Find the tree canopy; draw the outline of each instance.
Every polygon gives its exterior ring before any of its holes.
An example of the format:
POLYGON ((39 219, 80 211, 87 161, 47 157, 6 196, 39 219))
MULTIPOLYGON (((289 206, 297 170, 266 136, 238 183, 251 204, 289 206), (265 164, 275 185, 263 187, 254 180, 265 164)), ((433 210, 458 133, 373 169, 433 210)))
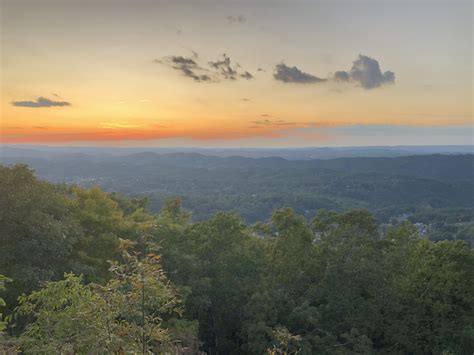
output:
POLYGON ((474 254, 468 241, 473 236, 467 228, 463 240, 430 240, 408 221, 391 228, 382 228, 370 212, 359 209, 340 212, 321 210, 310 220, 289 208, 274 210, 271 220, 248 225, 235 213, 219 213, 205 221, 193 222, 178 200, 169 200, 158 215, 147 212, 145 199, 131 199, 115 193, 107 193, 96 187, 90 189, 51 184, 38 180, 26 166, 0 167, 0 273, 0 291, 5 302, 1 302, 0 339, 5 349, 33 353, 122 353, 297 354, 360 354, 383 353, 426 354, 470 354, 474 350, 474 254))

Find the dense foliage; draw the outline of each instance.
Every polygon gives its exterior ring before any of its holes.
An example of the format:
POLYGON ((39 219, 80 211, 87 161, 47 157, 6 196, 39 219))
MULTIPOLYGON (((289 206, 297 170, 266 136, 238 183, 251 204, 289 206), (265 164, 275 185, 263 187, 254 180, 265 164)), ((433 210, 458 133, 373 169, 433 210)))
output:
POLYGON ((124 250, 125 264, 114 262, 111 267, 112 279, 104 285, 90 284, 84 286, 82 278, 71 274, 65 274, 64 280, 47 282, 40 290, 18 297, 19 305, 16 309, 17 314, 31 316, 33 320, 28 324, 18 340, 19 347, 26 352, 37 353, 121 353, 140 353, 157 352, 164 349, 173 350, 169 329, 163 328, 163 317, 181 313, 178 307, 179 301, 159 265, 159 258, 152 254, 140 259, 124 250))
POLYGON ((93 188, 57 186, 38 180, 26 166, 0 167, 0 273, 11 279, 2 294, 7 306, 2 311, 8 322, 6 332, 0 338, 6 348, 32 353, 142 352, 232 354, 359 354, 382 353, 429 354, 468 354, 474 352, 474 254, 466 241, 473 236, 469 229, 464 240, 429 241, 408 220, 394 227, 381 228, 369 212, 359 209, 341 213, 321 210, 310 220, 288 208, 274 210, 270 221, 247 225, 236 214, 220 213, 205 221, 193 222, 178 200, 169 200, 157 216, 147 213, 144 199, 129 199, 93 188))

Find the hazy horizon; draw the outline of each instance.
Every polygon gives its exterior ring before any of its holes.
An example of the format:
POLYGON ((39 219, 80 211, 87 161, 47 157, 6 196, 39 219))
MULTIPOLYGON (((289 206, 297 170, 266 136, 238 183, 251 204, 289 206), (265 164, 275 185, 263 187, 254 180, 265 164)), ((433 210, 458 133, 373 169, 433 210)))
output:
POLYGON ((474 144, 433 144, 429 145, 425 144, 381 145, 354 145, 326 146, 322 145, 318 146, 290 146, 286 147, 282 146, 247 146, 243 147, 237 146, 227 146, 223 147, 217 146, 162 146, 118 145, 93 145, 89 144, 85 145, 75 145, 45 144, 28 144, 20 143, 16 144, 8 143, 0 143, 0 148, 5 147, 36 148, 46 148, 59 149, 63 148, 92 149, 161 149, 165 150, 170 149, 204 150, 208 149, 213 150, 290 150, 317 149, 344 149, 357 148, 355 149, 365 148, 369 149, 376 148, 455 148, 474 148, 474 144))

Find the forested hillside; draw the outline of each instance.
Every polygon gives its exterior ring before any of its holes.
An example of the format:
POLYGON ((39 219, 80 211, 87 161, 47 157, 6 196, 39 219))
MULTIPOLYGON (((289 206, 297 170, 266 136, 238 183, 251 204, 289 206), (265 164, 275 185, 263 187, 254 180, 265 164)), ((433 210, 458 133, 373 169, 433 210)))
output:
MULTIPOLYGON (((127 198, 120 194, 74 185, 55 185, 38 179, 27 166, 1 166, 0 172, 0 284, 4 304, 0 312, 0 351, 21 351, 25 353, 160 353, 197 354, 363 354, 379 353, 430 354, 470 354, 474 352, 474 253, 466 241, 472 238, 472 229, 465 231, 466 239, 430 241, 409 220, 381 228, 371 213, 361 208, 340 213, 319 208, 312 216, 308 211, 304 216, 287 207, 274 210, 270 218, 250 225, 234 213, 218 213, 201 221, 193 221, 177 199, 168 200, 158 213, 149 212, 146 198, 127 198)), ((405 162, 394 168, 399 175, 387 178, 384 172, 366 172, 357 179, 330 188, 335 179, 334 170, 296 165, 282 173, 281 166, 290 162, 270 160, 254 161, 252 180, 241 158, 228 158, 235 170, 197 167, 193 176, 200 189, 208 184, 207 190, 247 188, 246 193, 265 186, 302 187, 301 192, 308 192, 307 187, 327 184, 332 194, 346 184, 356 184, 362 190, 369 177, 377 182, 375 191, 388 191, 387 186, 413 187, 410 193, 420 196, 436 194, 431 204, 456 198, 456 205, 471 206, 472 181, 462 179, 462 174, 470 174, 461 161, 469 156, 450 163, 450 175, 459 171, 457 182, 448 182, 440 175, 428 179, 420 166, 420 180, 403 175, 405 162), (214 187, 224 173, 236 177, 214 187), (309 172, 296 182, 291 176, 302 171, 309 172), (211 172, 219 171, 215 180, 206 181, 211 172)), ((131 177, 124 178, 126 171, 155 173, 148 182, 134 180, 136 185, 150 187, 158 176, 162 179, 169 173, 169 183, 183 172, 179 166, 164 172, 146 156, 142 162, 136 155, 128 163, 136 162, 135 168, 120 169, 120 160, 79 166, 79 159, 68 167, 85 177, 91 172, 110 189, 112 185, 133 187, 131 177)), ((459 216, 469 220, 469 212, 429 210, 433 213, 419 212, 418 218, 428 222, 434 218, 441 223, 459 223, 459 216)), ((176 183, 177 188, 191 183, 184 174, 176 183)), ((49 169, 61 169, 57 162, 51 162, 49 169)), ((189 165, 198 162, 201 157, 190 157, 189 165)), ((40 174, 60 172, 43 168, 40 174)), ((342 191, 339 199, 349 199, 342 191)), ((395 198, 381 194, 380 199, 395 198)), ((348 179, 344 172, 338 179, 348 179)))
POLYGON ((474 155, 436 155, 408 156, 393 158, 344 158, 321 160, 287 160, 277 157, 256 159, 240 157, 220 157, 186 153, 160 154, 147 152, 124 156, 113 156, 77 154, 37 158, 33 156, 0 157, 0 162, 7 164, 25 163, 34 168, 40 177, 53 182, 77 183, 85 187, 98 185, 106 191, 114 191, 136 197, 148 196, 151 211, 158 212, 169 198, 181 197, 185 208, 191 211, 193 220, 206 220, 219 211, 237 212, 245 221, 251 223, 269 219, 274 209, 286 206, 311 219, 318 209, 324 208, 342 212, 354 208, 365 208, 372 212, 379 222, 388 223, 391 218, 431 209, 472 209, 474 205, 474 155))

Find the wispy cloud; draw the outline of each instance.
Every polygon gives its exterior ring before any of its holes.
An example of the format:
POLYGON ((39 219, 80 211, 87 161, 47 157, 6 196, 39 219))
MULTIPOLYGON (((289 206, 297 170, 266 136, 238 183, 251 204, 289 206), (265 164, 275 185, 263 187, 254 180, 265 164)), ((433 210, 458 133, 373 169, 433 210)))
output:
POLYGON ((272 127, 276 128, 284 126, 295 128, 326 128, 342 126, 351 125, 348 123, 341 122, 319 121, 294 121, 275 118, 271 118, 271 116, 267 114, 261 114, 262 119, 257 120, 251 122, 253 128, 268 127, 272 127))
POLYGON ((236 69, 233 68, 231 64, 231 59, 225 54, 223 54, 223 58, 215 61, 210 61, 208 62, 209 66, 217 71, 217 73, 225 79, 231 80, 235 80, 238 74, 236 69))
POLYGON ((199 54, 193 51, 193 57, 173 56, 166 57, 162 59, 156 59, 155 62, 166 65, 176 70, 178 70, 185 76, 193 79, 197 82, 207 82, 234 81, 240 79, 244 79, 249 80, 253 79, 253 75, 249 72, 241 69, 241 66, 237 63, 233 63, 230 57, 225 54, 220 58, 213 61, 208 61, 205 65, 198 63, 199 54))
POLYGON ((11 105, 19 107, 35 108, 56 107, 68 106, 72 105, 69 102, 65 101, 56 101, 43 97, 37 97, 39 98, 35 101, 13 101, 11 105))
MULTIPOLYGON (((295 122, 291 122, 280 119, 273 120, 271 119, 260 119, 262 120, 253 121, 252 123, 256 125, 267 126, 290 126, 298 124, 295 122)), ((265 116, 266 117, 269 115, 265 116)))
POLYGON ((203 68, 192 58, 180 56, 170 56, 160 60, 156 58, 155 62, 167 65, 174 69, 179 71, 185 76, 191 78, 197 82, 205 82, 212 81, 211 77, 207 74, 202 72, 206 72, 206 69, 203 68))
POLYGON ((252 74, 247 71, 240 71, 240 65, 237 63, 234 65, 231 60, 230 57, 225 54, 223 54, 222 58, 215 61, 208 62, 209 66, 214 69, 216 74, 221 78, 225 80, 235 80, 239 78, 243 78, 249 80, 253 78, 252 74))

